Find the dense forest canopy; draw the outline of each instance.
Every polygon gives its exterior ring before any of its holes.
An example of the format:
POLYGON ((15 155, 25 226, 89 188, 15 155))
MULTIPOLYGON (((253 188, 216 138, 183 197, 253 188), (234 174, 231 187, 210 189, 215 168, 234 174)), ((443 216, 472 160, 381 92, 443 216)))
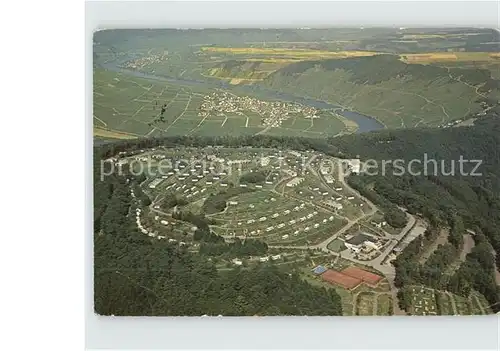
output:
MULTIPOLYGON (((425 217, 432 225, 425 236, 415 239, 396 260, 396 284, 401 287, 410 284, 419 283, 465 295, 472 289, 482 292, 492 305, 497 306, 500 299, 499 289, 495 284, 493 273, 500 265, 500 120, 496 118, 485 118, 477 121, 475 126, 444 129, 419 129, 377 132, 359 135, 351 135, 325 140, 265 136, 217 137, 202 137, 186 136, 130 140, 95 147, 95 161, 123 152, 132 153, 150 147, 201 147, 219 145, 230 147, 265 147, 302 150, 314 149, 330 155, 348 158, 359 156, 362 160, 421 159, 425 153, 438 160, 458 160, 461 156, 470 160, 481 160, 481 176, 445 175, 357 175, 348 177, 348 181, 365 195, 389 211, 400 206, 407 208, 409 212, 425 217), (424 241, 430 242, 441 225, 451 227, 447 244, 438 248, 423 266, 415 262, 424 241), (463 245, 462 237, 466 229, 474 230, 476 245, 458 269, 445 277, 441 275, 443 269, 456 258, 463 245)), ((303 282, 296 275, 289 276, 275 267, 265 266, 249 270, 235 270, 222 275, 203 258, 207 256, 230 255, 234 252, 265 252, 267 248, 257 242, 245 248, 240 243, 224 244, 210 235, 207 225, 197 238, 202 242, 204 255, 196 256, 164 244, 153 244, 137 231, 126 216, 131 205, 125 179, 110 177, 103 182, 95 181, 94 215, 95 240, 96 310, 104 314, 202 314, 206 313, 241 314, 340 314, 339 296, 334 293, 313 287, 303 282), (129 299, 138 305, 127 305, 129 299), (324 309, 325 303, 330 307, 328 311, 324 309), (236 290, 235 286, 246 287, 236 290)))
POLYGON ((334 290, 315 287, 304 281, 295 273, 284 272, 270 262, 247 269, 235 268, 218 272, 213 263, 208 260, 207 256, 220 256, 229 257, 267 253, 267 245, 257 240, 225 244, 223 239, 210 231, 208 219, 188 212, 177 213, 175 217, 196 224, 194 239, 201 242, 200 255, 195 255, 182 246, 153 239, 139 232, 130 214, 137 205, 130 194, 130 184, 135 191, 138 180, 126 173, 122 175, 114 174, 101 180, 99 162, 103 149, 97 146, 94 168, 94 281, 95 311, 102 315, 149 316, 178 316, 223 315, 227 316, 254 315, 342 315, 340 297, 334 290))
POLYGON ((377 84, 394 78, 405 79, 409 81, 416 79, 422 80, 427 78, 431 81, 441 78, 451 81, 450 74, 460 76, 463 81, 473 85, 480 85, 478 90, 484 92, 494 89, 500 88, 500 81, 493 79, 489 70, 483 69, 475 69, 449 68, 430 65, 425 65, 407 64, 401 61, 398 56, 390 55, 378 55, 370 57, 360 57, 344 59, 336 59, 312 61, 304 61, 291 64, 273 73, 275 75, 294 75, 303 73, 312 68, 319 67, 327 71, 333 71, 337 69, 341 69, 350 72, 352 82, 358 84, 377 84))
POLYGON ((451 291, 466 296, 474 289, 482 293, 496 310, 500 310, 500 289, 494 280, 494 270, 500 268, 500 120, 496 118, 486 118, 477 122, 476 126, 434 130, 430 129, 399 131, 385 131, 356 136, 348 136, 330 140, 330 144, 341 150, 345 156, 359 156, 363 159, 388 160, 403 159, 408 161, 413 159, 422 160, 425 154, 438 161, 438 173, 429 168, 431 174, 394 176, 390 171, 383 175, 358 175, 349 177, 349 182, 367 196, 371 196, 383 204, 388 201, 407 208, 410 213, 421 215, 427 218, 434 229, 428 231, 426 237, 429 244, 437 235, 437 227, 449 226, 448 244, 439 247, 422 267, 418 262, 418 258, 424 247, 425 238, 416 238, 396 260, 396 284, 401 287, 417 283, 451 291), (475 246, 457 271, 444 276, 445 268, 458 258, 463 245, 463 238, 467 228, 474 232, 475 246), (464 165, 464 172, 457 171, 455 175, 444 175, 440 167, 440 160, 446 161, 448 173, 451 160, 458 161, 461 157, 466 160, 481 160, 479 169, 472 176, 472 164, 464 165))

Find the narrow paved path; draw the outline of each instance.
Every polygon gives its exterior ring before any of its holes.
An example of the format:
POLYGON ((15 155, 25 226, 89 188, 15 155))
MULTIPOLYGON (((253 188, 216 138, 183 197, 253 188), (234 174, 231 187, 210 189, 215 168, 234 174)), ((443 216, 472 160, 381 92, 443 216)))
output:
MULTIPOLYGON (((397 296, 398 290, 394 284, 395 274, 395 268, 389 264, 382 264, 393 250, 400 242, 415 226, 417 222, 415 217, 405 211, 408 218, 408 223, 384 250, 380 255, 373 260, 369 261, 363 261, 352 258, 345 258, 351 261, 360 264, 372 267, 384 274, 387 279, 390 286, 392 298, 394 315, 404 315, 407 313, 400 309, 397 296)), ((368 204, 371 210, 354 220, 347 219, 348 223, 342 228, 330 237, 320 243, 315 245, 291 246, 281 245, 269 246, 270 248, 293 249, 320 249, 324 252, 339 257, 339 253, 329 250, 327 246, 333 240, 347 231, 361 220, 374 214, 378 211, 378 207, 362 195, 356 190, 349 186, 345 179, 346 175, 340 170, 338 177, 343 187, 360 198, 368 204)), ((310 167, 308 169, 321 179, 315 170, 310 167)), ((341 161, 337 158, 337 162, 341 161)))

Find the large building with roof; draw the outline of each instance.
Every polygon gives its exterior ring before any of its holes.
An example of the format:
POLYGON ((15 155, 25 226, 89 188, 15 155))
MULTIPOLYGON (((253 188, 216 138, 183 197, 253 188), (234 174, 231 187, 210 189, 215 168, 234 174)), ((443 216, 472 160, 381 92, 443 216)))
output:
POLYGON ((360 232, 350 237, 346 238, 345 242, 345 246, 349 249, 357 253, 361 251, 363 248, 365 246, 378 250, 380 246, 375 242, 379 241, 374 237, 366 233, 360 232))

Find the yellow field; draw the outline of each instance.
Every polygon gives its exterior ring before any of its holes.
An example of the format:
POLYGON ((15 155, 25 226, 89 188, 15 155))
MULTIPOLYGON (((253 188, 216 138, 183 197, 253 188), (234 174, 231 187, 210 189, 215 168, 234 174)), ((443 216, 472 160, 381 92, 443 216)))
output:
POLYGON ((232 85, 236 85, 244 83, 248 83, 250 84, 253 82, 258 81, 262 81, 263 79, 264 78, 260 79, 242 78, 231 78, 229 77, 224 79, 230 79, 229 82, 232 85))
POLYGON ((380 52, 358 51, 330 51, 320 50, 300 49, 278 48, 267 48, 245 47, 234 48, 230 47, 202 47, 201 50, 207 52, 225 53, 229 54, 238 55, 274 55, 285 56, 289 59, 296 60, 303 60, 308 58, 312 59, 323 58, 346 58, 351 57, 372 56, 380 54, 380 52))
POLYGON ((252 62, 273 63, 279 64, 282 63, 292 63, 301 61, 301 59, 299 58, 289 58, 285 59, 277 58, 261 58, 263 59, 257 58, 248 58, 243 61, 252 62))
POLYGON ((93 134, 94 136, 106 138, 121 139, 134 139, 140 137, 140 135, 129 133, 113 130, 103 128, 95 126, 94 125, 93 134))
POLYGON ((403 35, 402 39, 427 39, 440 38, 438 39, 460 38, 468 36, 480 35, 483 33, 457 33, 453 34, 449 33, 451 34, 411 34, 403 35))
POLYGON ((359 43, 359 40, 323 40, 319 42, 317 41, 268 41, 264 42, 260 41, 252 41, 244 42, 244 44, 305 44, 309 45, 311 44, 332 43, 359 43))
POLYGON ((400 55, 401 60, 407 63, 429 63, 447 61, 457 62, 474 61, 485 61, 483 62, 494 61, 500 59, 500 53, 482 52, 435 52, 433 53, 405 54, 400 55))
POLYGON ((442 38, 442 39, 446 38, 446 35, 436 34, 410 34, 406 35, 403 35, 402 39, 425 39, 438 38, 442 38))
MULTIPOLYGON (((268 56, 261 58, 246 58, 244 61, 280 64, 284 64, 307 60, 360 57, 379 55, 385 53, 381 52, 361 51, 334 51, 301 49, 277 48, 239 47, 202 47, 201 50, 206 52, 232 54, 233 55, 257 55, 268 56), (282 56, 276 59, 272 56, 282 56)), ((402 61, 409 63, 427 63, 447 61, 490 61, 500 59, 500 52, 490 53, 492 52, 431 52, 428 53, 400 54, 402 61)))
MULTIPOLYGON (((258 63, 258 65, 247 66, 243 63, 239 68, 239 72, 235 75, 218 67, 207 70, 207 76, 227 80, 231 84, 236 85, 245 83, 250 84, 264 79, 272 73, 281 68, 294 63, 302 61, 333 59, 341 59, 353 57, 363 57, 386 54, 382 52, 358 51, 334 51, 303 49, 252 47, 202 47, 201 50, 207 53, 220 54, 238 55, 247 56, 240 59, 243 62, 254 63, 258 63)), ((466 65, 468 62, 481 63, 488 65, 500 63, 500 52, 435 52, 419 53, 399 54, 400 60, 408 64, 445 64, 448 62, 461 62, 466 65)))

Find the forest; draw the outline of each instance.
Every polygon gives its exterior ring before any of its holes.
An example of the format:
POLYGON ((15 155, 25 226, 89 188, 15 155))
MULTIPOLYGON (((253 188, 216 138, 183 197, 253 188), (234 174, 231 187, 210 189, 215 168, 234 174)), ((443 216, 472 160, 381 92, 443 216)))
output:
POLYGON ((304 61, 291 64, 275 72, 271 75, 294 75, 303 73, 309 69, 316 67, 320 67, 326 70, 332 71, 338 69, 342 69, 351 73, 351 79, 352 83, 361 84, 376 84, 396 78, 409 80, 416 79, 433 81, 439 79, 451 80, 450 75, 460 76, 463 81, 471 85, 480 85, 478 91, 485 92, 500 88, 500 82, 491 77, 491 72, 485 69, 475 68, 466 69, 460 68, 448 68, 430 65, 423 65, 407 64, 401 61, 398 56, 392 55, 375 55, 377 56, 311 61, 304 61))
POLYGON ((406 208, 410 213, 424 217, 430 222, 432 228, 426 234, 426 238, 416 238, 396 260, 396 285, 400 287, 413 284, 423 284, 434 288, 445 289, 466 296, 474 289, 483 294, 495 310, 500 310, 500 289, 496 284, 494 277, 495 269, 500 268, 500 120, 496 118, 486 118, 478 121, 474 127, 461 127, 445 129, 421 129, 402 131, 385 131, 357 136, 347 136, 337 139, 331 139, 330 143, 341 149, 346 156, 359 156, 366 159, 386 160, 391 159, 422 159, 426 154, 437 160, 458 160, 462 157, 467 160, 481 160, 480 176, 469 176, 471 165, 464 164, 464 174, 445 175, 434 171, 429 175, 414 176, 407 174, 396 176, 389 172, 382 176, 355 175, 347 179, 363 193, 374 192, 377 196, 374 201, 383 205, 388 201, 406 208), (450 227, 447 244, 438 247, 422 267, 417 262, 424 248, 435 239, 439 227, 450 227), (449 265, 457 259, 463 246, 463 239, 466 229, 473 230, 475 246, 456 271, 443 275, 449 265))
MULTIPOLYGON (((414 176, 407 173, 397 177, 388 172, 383 176, 354 175, 347 178, 348 182, 380 206, 394 212, 394 225, 398 226, 399 213, 395 211, 397 205, 405 208, 412 214, 426 218, 432 227, 424 238, 417 238, 403 251, 396 261, 396 283, 400 287, 417 282, 433 287, 443 288, 466 296, 472 288, 485 295, 494 310, 498 310, 500 299, 500 291, 494 280, 494 269, 500 267, 500 118, 493 116, 477 120, 474 126, 439 129, 386 130, 358 135, 348 135, 327 139, 290 138, 260 135, 235 137, 229 136, 217 137, 185 136, 129 140, 97 146, 95 152, 97 159, 110 157, 121 152, 128 155, 149 147, 199 147, 221 145, 228 147, 263 147, 302 150, 312 149, 335 157, 386 160, 401 159, 405 160, 420 159, 426 154, 437 160, 458 160, 460 156, 469 160, 481 160, 481 176, 447 175, 435 174, 414 176), (450 228, 448 243, 438 248, 422 267, 417 262, 421 252, 422 239, 430 243, 438 228, 443 226, 450 228), (439 275, 461 251, 466 228, 475 232, 475 246, 456 271, 444 278, 439 275)), ((113 232, 114 227, 126 225, 122 219, 108 224, 110 210, 113 216, 122 216, 127 211, 115 205, 112 194, 121 190, 113 189, 124 181, 116 180, 112 182, 95 183, 94 227, 96 231, 101 228, 109 235, 109 231, 113 232)), ((470 166, 465 165, 466 171, 471 171, 470 166)))
POLYGON ((221 242, 217 243, 202 243, 200 246, 199 253, 203 255, 212 256, 220 256, 228 259, 230 258, 256 256, 262 256, 266 254, 268 250, 268 247, 266 243, 262 241, 254 239, 248 239, 242 240, 236 237, 234 242, 228 243, 221 242))
POLYGON ((101 315, 130 316, 195 316, 208 315, 212 316, 315 315, 342 315, 340 296, 332 289, 315 287, 304 281, 295 273, 284 272, 270 263, 260 264, 250 268, 233 268, 219 272, 206 255, 231 254, 253 254, 267 251, 267 245, 257 241, 239 242, 224 245, 222 238, 210 232, 205 218, 196 216, 188 212, 175 214, 179 218, 194 223, 199 227, 194 235, 202 244, 202 256, 191 253, 184 247, 153 239, 139 232, 133 220, 132 209, 137 205, 131 195, 129 187, 132 176, 112 174, 101 181, 99 174, 99 156, 103 150, 97 147, 94 167, 94 311, 101 315))

